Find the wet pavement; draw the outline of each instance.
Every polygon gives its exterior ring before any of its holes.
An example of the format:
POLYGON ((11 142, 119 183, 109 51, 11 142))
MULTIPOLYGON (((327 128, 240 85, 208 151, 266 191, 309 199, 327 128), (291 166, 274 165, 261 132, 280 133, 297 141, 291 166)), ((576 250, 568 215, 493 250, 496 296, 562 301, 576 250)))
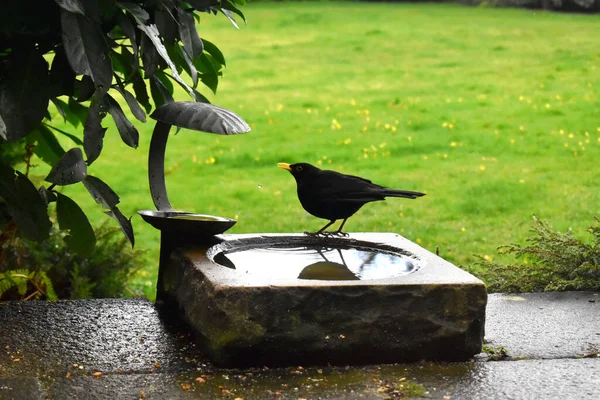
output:
POLYGON ((467 363, 440 363, 422 362, 410 364, 374 365, 360 367, 298 366, 284 368, 222 369, 214 367, 200 351, 187 327, 173 321, 151 302, 121 299, 48 302, 18 302, 0 303, 0 399, 237 399, 378 399, 410 397, 443 399, 600 399, 600 295, 593 293, 555 293, 511 295, 489 295, 486 326, 486 352, 467 363))

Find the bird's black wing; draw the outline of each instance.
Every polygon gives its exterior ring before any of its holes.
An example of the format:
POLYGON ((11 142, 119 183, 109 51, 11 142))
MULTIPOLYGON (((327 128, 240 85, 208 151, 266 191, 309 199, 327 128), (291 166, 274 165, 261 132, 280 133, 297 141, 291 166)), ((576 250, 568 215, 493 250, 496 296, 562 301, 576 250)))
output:
POLYGON ((382 193, 383 187, 373 183, 370 180, 355 176, 343 174, 333 171, 321 171, 318 182, 312 185, 311 192, 319 197, 321 201, 339 203, 337 202, 358 203, 362 203, 380 200, 384 200, 384 196, 382 193))
POLYGON ((357 180, 372 184, 372 181, 368 179, 353 175, 339 174, 344 176, 346 176, 345 177, 357 179, 357 180))

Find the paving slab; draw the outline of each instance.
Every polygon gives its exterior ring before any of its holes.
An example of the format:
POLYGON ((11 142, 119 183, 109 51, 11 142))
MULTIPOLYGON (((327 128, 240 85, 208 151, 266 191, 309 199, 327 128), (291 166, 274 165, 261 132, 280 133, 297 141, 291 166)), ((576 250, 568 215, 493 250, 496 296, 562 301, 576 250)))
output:
POLYGON ((392 389, 406 382, 418 382, 425 390, 424 397, 435 399, 600 399, 600 358, 578 360, 572 359, 461 363, 441 364, 437 363, 375 366, 359 368, 305 368, 299 374, 296 368, 285 369, 279 368, 265 371, 255 370, 249 374, 244 370, 223 370, 208 376, 198 372, 180 374, 162 373, 152 374, 112 375, 99 377, 81 376, 59 379, 50 386, 50 399, 72 399, 77 398, 94 399, 119 398, 138 398, 142 392, 145 399, 204 399, 241 398, 245 400, 280 399, 380 399, 391 397, 392 389), (204 375, 202 384, 195 380, 204 375))
POLYGON ((600 351, 600 297, 599 293, 581 292, 554 292, 552 293, 494 294, 489 296, 486 314, 485 338, 488 346, 503 346, 511 357, 523 358, 547 359, 577 357, 600 351))
POLYGON ((472 361, 459 363, 421 362, 410 364, 372 365, 360 367, 305 367, 237 369, 215 368, 200 351, 189 329, 148 301, 131 299, 63 301, 53 303, 32 301, 0 303, 0 399, 157 399, 289 399, 390 399, 413 393, 436 399, 600 399, 600 360, 597 356, 600 345, 600 301, 598 294, 573 292, 514 295, 489 295, 486 322, 486 336, 489 347, 505 347, 509 357, 502 361, 489 361, 485 353, 472 361))
POLYGON ((7 400, 41 400, 45 398, 45 393, 40 382, 37 378, 29 377, 0 377, 0 399, 7 400))
POLYGON ((154 304, 142 299, 100 299, 90 300, 47 302, 41 301, 17 302, 0 302, 0 376, 7 371, 18 375, 29 373, 33 370, 45 375, 62 375, 72 370, 75 363, 78 370, 90 373, 94 371, 106 372, 125 371, 151 373, 160 368, 170 371, 185 371, 209 361, 196 349, 196 344, 186 326, 181 326, 167 314, 161 317, 161 311, 154 304))

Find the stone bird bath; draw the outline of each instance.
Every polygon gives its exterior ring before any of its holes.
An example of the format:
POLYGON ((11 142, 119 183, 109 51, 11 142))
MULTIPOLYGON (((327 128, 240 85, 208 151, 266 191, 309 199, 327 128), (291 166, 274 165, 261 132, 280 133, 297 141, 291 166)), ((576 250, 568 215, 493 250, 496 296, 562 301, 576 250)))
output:
POLYGON ((248 125, 237 115, 220 107, 199 103, 169 103, 158 108, 151 116, 158 120, 151 142, 149 160, 150 189, 157 210, 139 211, 146 221, 161 231, 161 248, 156 301, 174 309, 195 330, 204 349, 215 363, 231 367, 244 366, 390 363, 423 360, 465 360, 481 352, 484 330, 487 293, 483 282, 416 244, 394 233, 353 233, 348 237, 327 237, 296 234, 222 234, 237 222, 227 218, 175 211, 168 200, 164 176, 164 152, 171 125, 218 134, 235 134, 249 131, 248 125))

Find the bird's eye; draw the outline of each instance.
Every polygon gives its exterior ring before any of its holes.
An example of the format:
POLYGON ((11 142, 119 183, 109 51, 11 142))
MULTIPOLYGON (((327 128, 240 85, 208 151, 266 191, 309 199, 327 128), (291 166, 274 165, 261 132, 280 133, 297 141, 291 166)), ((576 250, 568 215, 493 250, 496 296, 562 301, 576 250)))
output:
POLYGON ((296 169, 296 171, 301 172, 303 170, 302 166, 297 166, 296 169))

